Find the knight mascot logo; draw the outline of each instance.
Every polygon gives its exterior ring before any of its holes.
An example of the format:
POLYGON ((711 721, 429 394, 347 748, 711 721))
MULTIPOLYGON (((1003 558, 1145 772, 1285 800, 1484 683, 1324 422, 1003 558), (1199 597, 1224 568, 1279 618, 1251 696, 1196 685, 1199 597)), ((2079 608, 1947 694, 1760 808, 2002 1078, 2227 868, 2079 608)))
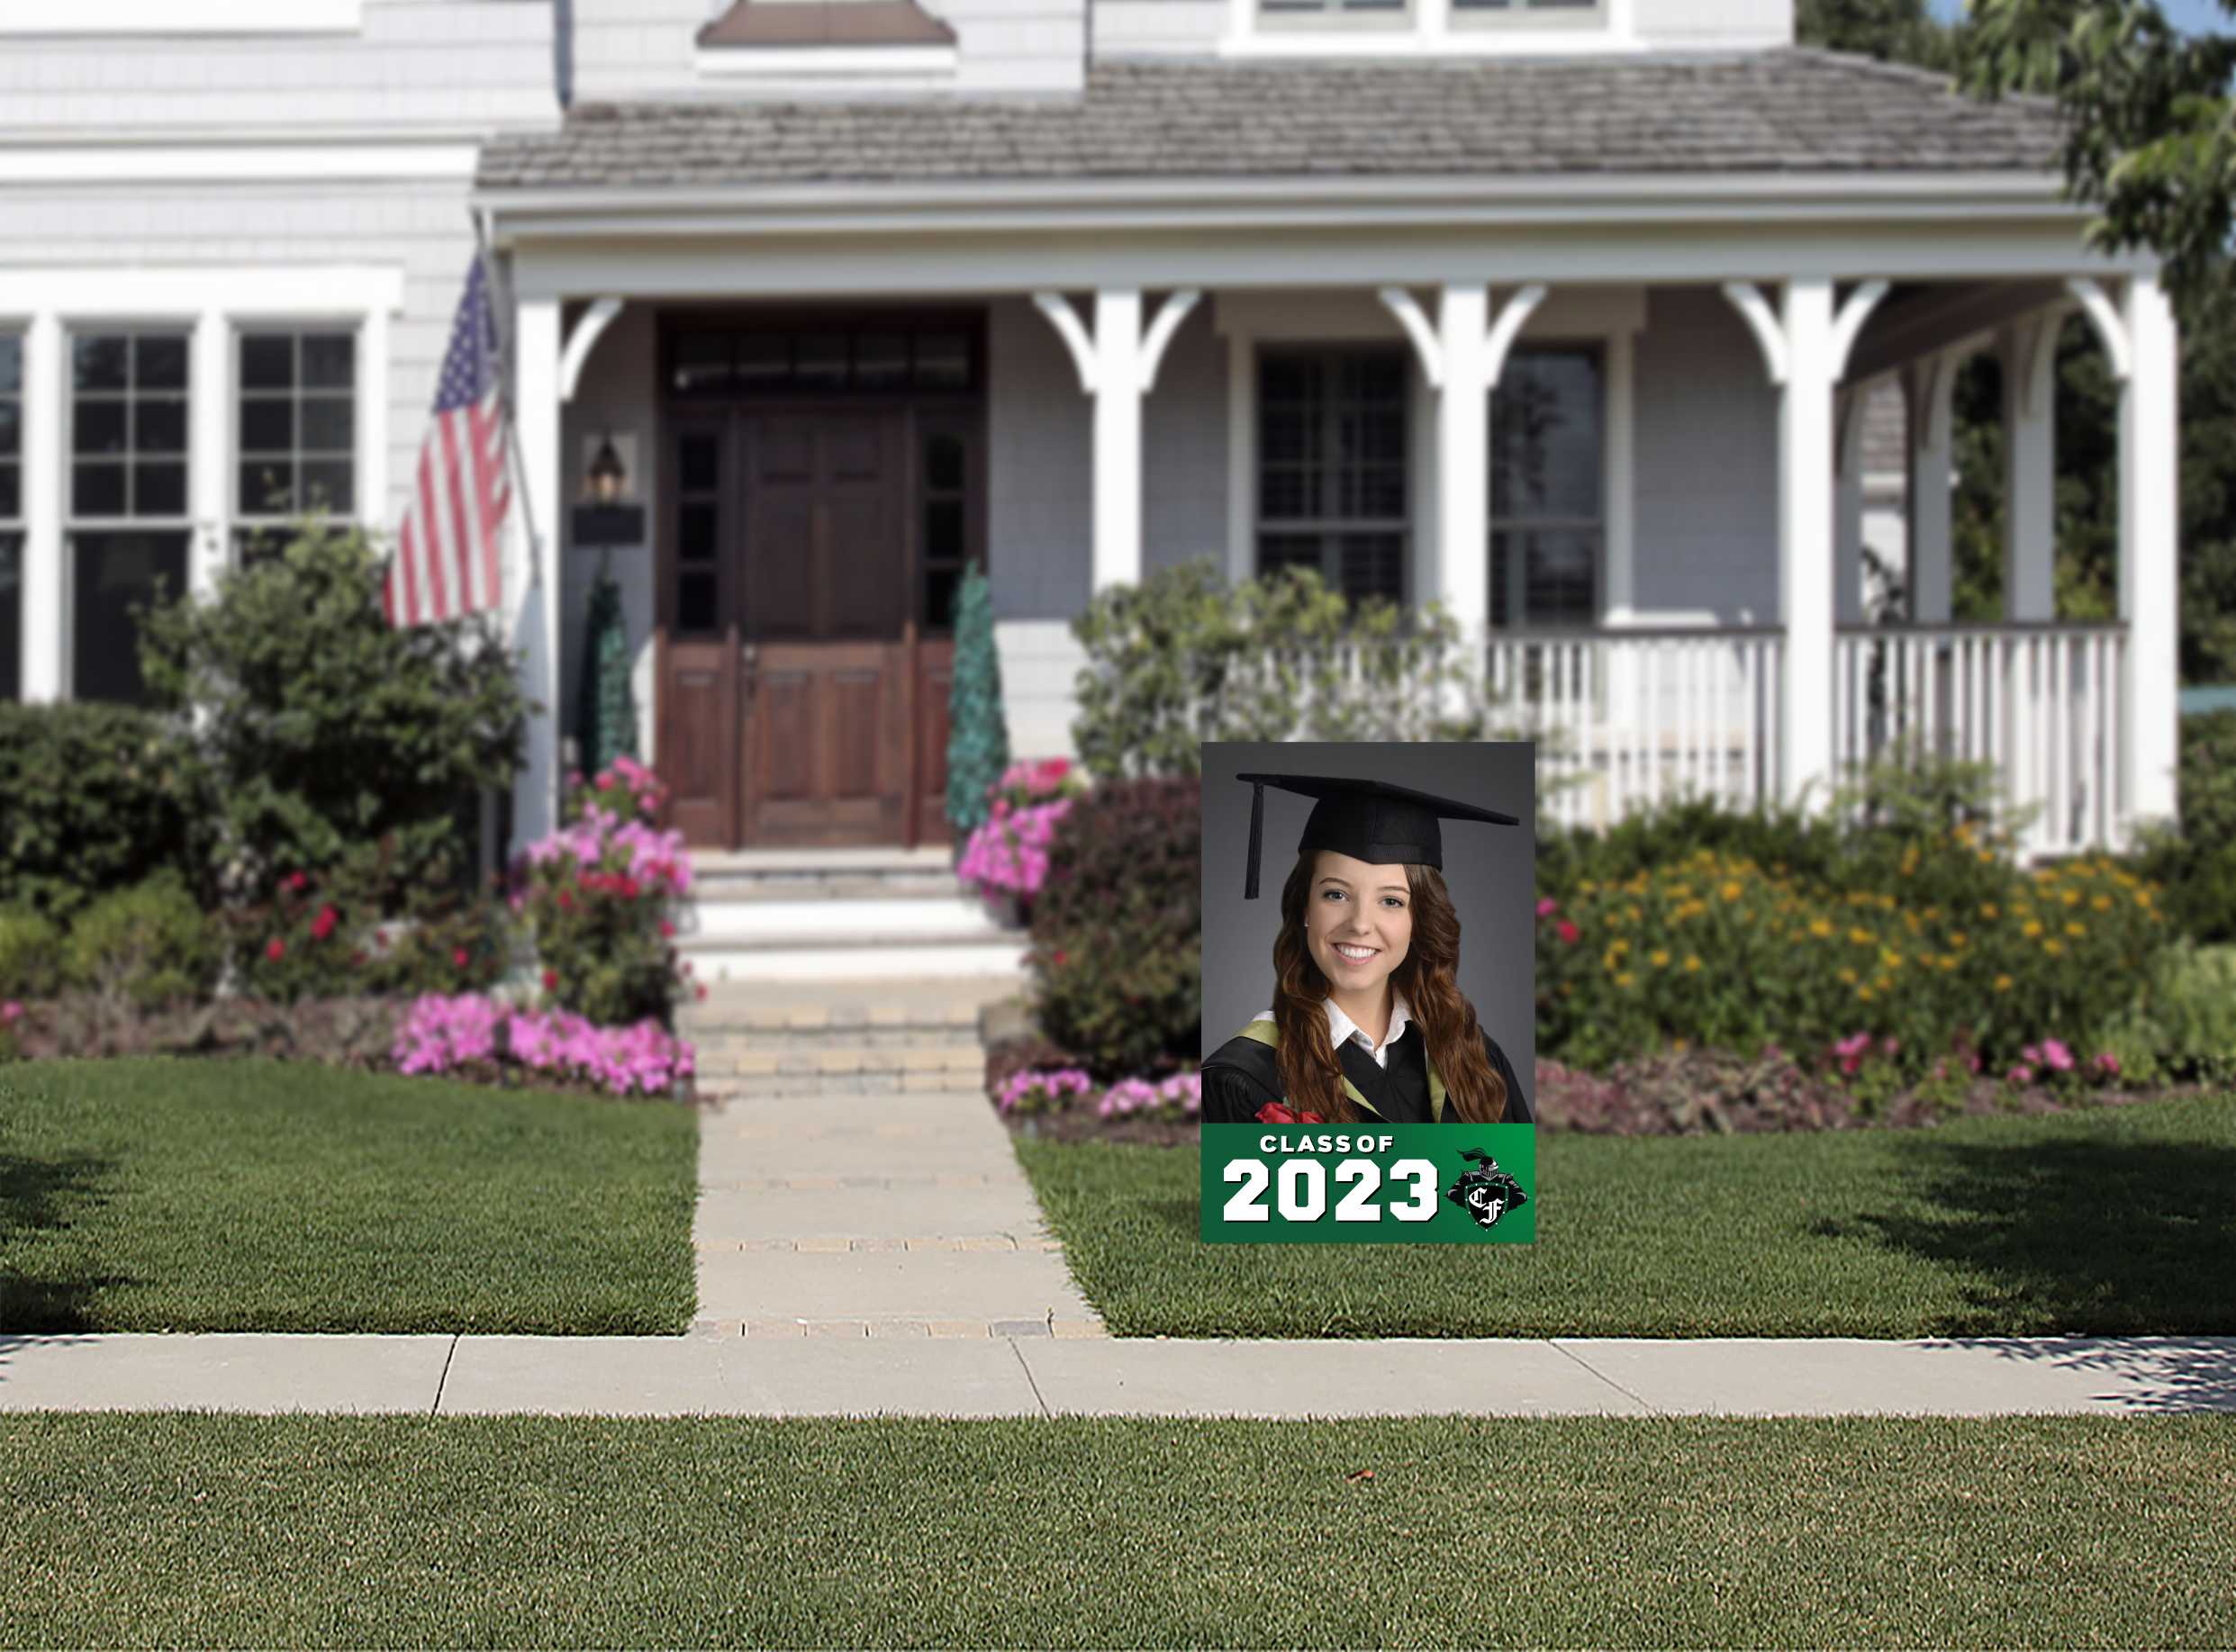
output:
POLYGON ((1493 1157, 1477 1149, 1463 1150, 1460 1156, 1475 1167, 1463 1172, 1446 1191, 1446 1197, 1462 1205, 1479 1226, 1487 1230, 1496 1226, 1505 1213, 1528 1203, 1528 1197, 1513 1177, 1500 1168, 1493 1157))

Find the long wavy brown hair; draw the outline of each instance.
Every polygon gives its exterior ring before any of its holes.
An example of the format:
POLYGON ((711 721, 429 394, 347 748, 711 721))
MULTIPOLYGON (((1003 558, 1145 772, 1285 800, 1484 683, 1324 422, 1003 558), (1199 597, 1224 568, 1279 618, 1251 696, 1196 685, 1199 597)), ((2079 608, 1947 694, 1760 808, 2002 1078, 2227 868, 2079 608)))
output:
MULTIPOLYGON (((1476 1012, 1456 986, 1461 926, 1439 870, 1408 862, 1405 868, 1412 899, 1413 932, 1407 956, 1391 974, 1391 985, 1408 999, 1412 1019, 1422 1030, 1430 1063, 1445 1083, 1448 1111, 1465 1122, 1502 1123, 1507 1106, 1507 1088, 1487 1058, 1476 1012)), ((1282 925, 1273 948, 1278 1066, 1289 1106, 1335 1122, 1356 1122, 1365 1115, 1345 1095, 1323 1006, 1332 986, 1311 955, 1306 932, 1306 905, 1310 894, 1317 851, 1302 852, 1281 892, 1282 925)))

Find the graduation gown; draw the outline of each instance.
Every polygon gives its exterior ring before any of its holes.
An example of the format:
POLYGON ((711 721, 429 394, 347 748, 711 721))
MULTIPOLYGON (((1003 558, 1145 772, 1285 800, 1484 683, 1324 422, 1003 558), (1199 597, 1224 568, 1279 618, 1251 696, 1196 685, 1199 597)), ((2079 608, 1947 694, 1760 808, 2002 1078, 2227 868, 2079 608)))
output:
MULTIPOLYGON (((1417 1022, 1390 1046, 1387 1069, 1354 1041, 1347 1041, 1336 1053, 1356 1105, 1386 1124, 1458 1122, 1458 1114, 1444 1104, 1444 1086, 1427 1061, 1424 1036, 1417 1022)), ((1202 1063, 1201 1116, 1204 1123, 1252 1123, 1265 1103, 1284 1099, 1272 1039, 1273 1023, 1260 1020, 1219 1047, 1202 1063)), ((1506 1123, 1534 1123, 1534 1112, 1517 1076, 1496 1042, 1483 1034, 1486 1056, 1505 1084, 1508 1098, 1506 1123)))

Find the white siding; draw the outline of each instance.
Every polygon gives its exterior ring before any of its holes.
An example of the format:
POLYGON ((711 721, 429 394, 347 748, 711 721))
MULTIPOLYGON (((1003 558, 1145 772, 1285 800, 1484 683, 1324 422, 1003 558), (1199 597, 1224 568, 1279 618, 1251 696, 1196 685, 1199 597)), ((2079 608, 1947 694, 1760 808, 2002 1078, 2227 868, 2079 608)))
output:
MULTIPOLYGON (((728 0, 575 0, 575 96, 577 102, 707 98, 720 99, 843 95, 850 89, 843 77, 813 85, 788 81, 764 87, 702 77, 693 68, 696 34, 704 23, 728 8, 728 0)), ((1086 0, 921 0, 925 9, 956 32, 960 63, 950 89, 955 92, 1060 92, 1078 89, 1084 77, 1086 0)))
POLYGON ((1098 56, 1210 53, 1228 30, 1231 7, 1228 0, 1097 0, 1093 9, 1094 48, 1098 56))
POLYGON ((1634 0, 1640 35, 1649 43, 1673 46, 1732 46, 1745 47, 1789 45, 1793 38, 1793 0, 1634 0))
POLYGON ((988 521, 990 590, 997 618, 1068 620, 1085 606, 1091 587, 1091 410, 1070 357, 1051 324, 1026 299, 1009 298, 992 302, 988 315, 988 521))
POLYGON ((1226 341, 1212 331, 1212 306, 1208 297, 1197 305, 1172 338, 1163 361, 1155 388, 1146 400, 1143 418, 1144 515, 1144 564, 1148 573, 1202 557, 1225 567, 1228 492, 1227 354, 1226 341))
MULTIPOLYGON (((1632 0, 1637 45, 1649 49, 1752 48, 1791 44, 1793 34, 1793 0, 1632 0)), ((1096 55, 1212 55, 1231 28, 1231 0, 1095 0, 1091 12, 1096 55)), ((1371 52, 1371 36, 1361 35, 1354 49, 1358 56, 1371 52)))
POLYGON ((0 137, 75 137, 191 129, 202 134, 378 129, 399 136, 416 129, 457 130, 556 121, 550 0, 366 0, 358 33, 296 38, 162 36, 9 37, 0 50, 0 137))
POLYGON ((1778 612, 1778 403, 1755 342, 1724 295, 1708 287, 1655 287, 1648 294, 1647 324, 1635 344, 1635 607, 1642 624, 1660 615, 1712 612, 1719 621, 1736 623, 1749 609, 1756 624, 1775 621, 1778 612))

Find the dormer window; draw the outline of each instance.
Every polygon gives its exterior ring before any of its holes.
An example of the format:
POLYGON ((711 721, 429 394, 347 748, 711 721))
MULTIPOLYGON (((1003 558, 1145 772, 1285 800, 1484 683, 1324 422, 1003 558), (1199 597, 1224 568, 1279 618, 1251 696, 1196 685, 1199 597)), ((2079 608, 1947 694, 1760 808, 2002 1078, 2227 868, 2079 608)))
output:
POLYGON ((797 79, 821 77, 867 77, 879 80, 952 77, 958 60, 955 32, 913 0, 738 0, 727 11, 703 27, 697 37, 694 64, 701 74, 711 77, 797 79))
POLYGON ((1636 45, 1629 17, 1635 0, 1233 0, 1234 27, 1221 50, 1232 55, 1304 55, 1321 50, 1338 55, 1362 50, 1362 35, 1374 35, 1371 50, 1378 54, 1586 52, 1636 45))

